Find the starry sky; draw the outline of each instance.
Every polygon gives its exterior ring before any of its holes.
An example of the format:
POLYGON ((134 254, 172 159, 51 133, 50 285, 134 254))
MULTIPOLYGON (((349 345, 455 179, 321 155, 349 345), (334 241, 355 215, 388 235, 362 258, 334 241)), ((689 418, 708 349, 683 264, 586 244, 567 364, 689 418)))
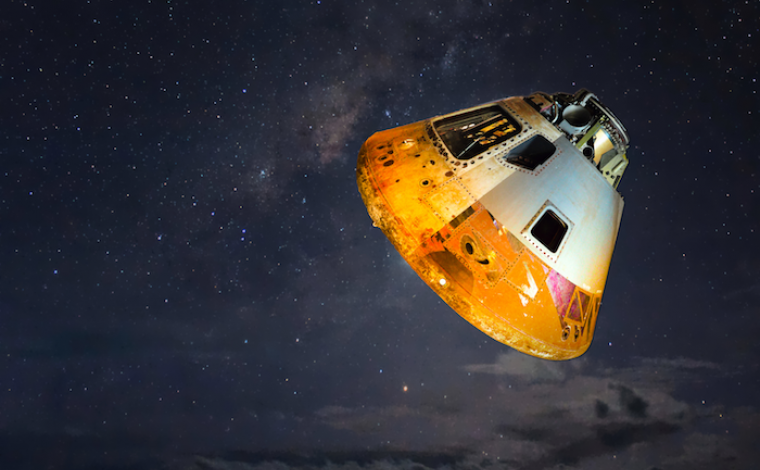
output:
POLYGON ((3 468, 200 469, 308 468, 495 469, 651 469, 749 468, 760 459, 756 441, 760 426, 758 358, 760 271, 760 99, 757 93, 760 4, 749 1, 416 0, 392 1, 5 0, 0 13, 0 464, 3 468), (374 132, 497 99, 539 91, 571 93, 582 87, 592 90, 625 124, 631 137, 630 165, 619 187, 626 204, 593 345, 581 359, 558 363, 528 357, 490 339, 458 316, 420 280, 371 221, 355 186, 355 164, 360 145, 374 132))

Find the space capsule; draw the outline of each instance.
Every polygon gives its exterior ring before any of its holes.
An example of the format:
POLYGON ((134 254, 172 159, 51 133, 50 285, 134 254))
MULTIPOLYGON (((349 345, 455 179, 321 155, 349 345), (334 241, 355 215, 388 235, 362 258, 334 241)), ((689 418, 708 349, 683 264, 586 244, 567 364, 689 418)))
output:
POLYGON ((620 121, 595 95, 584 89, 574 94, 537 92, 525 97, 512 97, 373 134, 362 146, 357 163, 357 184, 371 218, 415 271, 458 314, 492 338, 529 355, 554 360, 572 359, 584 353, 591 343, 622 214, 623 199, 616 189, 628 164, 629 135, 620 121))

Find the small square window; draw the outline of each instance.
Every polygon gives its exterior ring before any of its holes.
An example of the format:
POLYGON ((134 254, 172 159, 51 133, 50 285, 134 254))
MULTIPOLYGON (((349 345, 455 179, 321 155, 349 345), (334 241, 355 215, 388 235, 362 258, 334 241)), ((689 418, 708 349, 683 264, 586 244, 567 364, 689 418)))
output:
POLYGON ((531 230, 531 235, 540 242, 552 253, 556 253, 569 227, 557 214, 550 210, 546 210, 531 230))

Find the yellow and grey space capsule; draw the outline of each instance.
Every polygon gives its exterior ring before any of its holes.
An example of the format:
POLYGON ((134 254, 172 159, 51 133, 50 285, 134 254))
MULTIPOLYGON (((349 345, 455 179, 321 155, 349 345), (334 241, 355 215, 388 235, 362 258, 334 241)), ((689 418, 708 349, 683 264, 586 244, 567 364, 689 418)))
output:
POLYGON ((373 134, 362 146, 357 163, 357 183, 371 218, 423 280, 461 316, 492 338, 527 354, 553 360, 571 359, 585 353, 591 342, 621 218, 624 201, 616 189, 627 164, 628 133, 616 116, 591 93, 583 89, 574 94, 538 92, 525 97, 513 97, 373 134))

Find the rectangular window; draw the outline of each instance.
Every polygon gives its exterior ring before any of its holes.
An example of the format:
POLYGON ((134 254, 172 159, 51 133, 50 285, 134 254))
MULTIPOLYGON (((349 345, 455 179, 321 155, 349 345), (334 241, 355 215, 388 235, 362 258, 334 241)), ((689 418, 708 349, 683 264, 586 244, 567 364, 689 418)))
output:
POLYGON ((550 210, 546 210, 531 230, 531 235, 548 249, 552 253, 556 253, 564 237, 568 230, 568 226, 557 214, 550 210))
POLYGON ((435 128, 446 146, 453 156, 460 160, 468 160, 480 154, 489 148, 502 142, 518 134, 521 129, 519 123, 505 112, 500 106, 494 105, 442 119, 435 123, 435 128))
POLYGON ((549 158, 553 156, 556 151, 555 145, 541 135, 536 135, 511 150, 505 158, 508 163, 533 171, 539 166, 545 163, 549 158))

